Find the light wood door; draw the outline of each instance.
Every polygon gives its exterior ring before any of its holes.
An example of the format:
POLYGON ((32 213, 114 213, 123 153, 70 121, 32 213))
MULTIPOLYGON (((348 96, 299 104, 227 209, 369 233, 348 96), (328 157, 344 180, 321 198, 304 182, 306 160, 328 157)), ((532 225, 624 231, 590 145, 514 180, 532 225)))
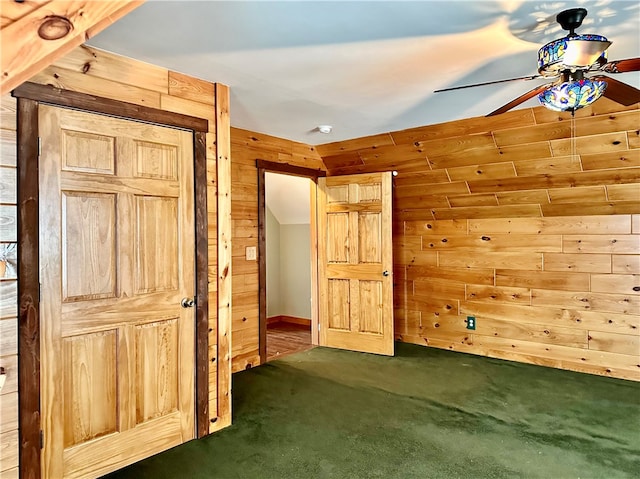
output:
POLYGON ((320 178, 318 186, 318 220, 320 345, 344 349, 390 355, 394 353, 392 262, 393 264, 391 215, 392 209, 392 178, 390 172, 320 178))
POLYGON ((43 472, 45 478, 96 477, 194 438, 194 308, 181 308, 181 299, 194 297, 194 243, 193 140, 190 132, 65 109, 41 106, 39 116, 41 147, 39 166, 40 197, 41 365, 41 406, 43 437, 43 472))

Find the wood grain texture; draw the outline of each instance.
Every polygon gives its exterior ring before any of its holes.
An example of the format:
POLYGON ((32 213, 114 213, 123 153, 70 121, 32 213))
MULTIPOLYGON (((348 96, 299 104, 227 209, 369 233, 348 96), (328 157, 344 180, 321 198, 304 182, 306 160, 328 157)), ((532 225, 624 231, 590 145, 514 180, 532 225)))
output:
POLYGON ((611 272, 612 257, 608 254, 581 254, 565 253, 553 254, 549 253, 544 255, 544 269, 547 271, 567 271, 580 272, 603 273, 607 273, 611 272))
POLYGON ((393 355, 393 314, 392 267, 393 263, 391 219, 391 172, 376 174, 366 174, 320 178, 318 182, 318 219, 319 321, 320 326, 319 345, 389 355, 393 355))
POLYGON ((601 201, 599 202, 586 202, 579 204, 559 204, 545 205, 541 206, 542 214, 549 217, 554 216, 591 215, 614 215, 631 214, 640 212, 640 204, 636 201, 601 201))
POLYGON ((18 206, 21 220, 18 225, 19 246, 18 251, 18 275, 19 287, 17 300, 18 308, 18 348, 20 352, 19 389, 20 460, 22 477, 31 477, 36 478, 41 476, 41 450, 40 437, 41 423, 40 400, 40 347, 39 302, 40 288, 38 275, 32 273, 39 270, 39 195, 38 178, 32 171, 37 171, 38 159, 38 150, 37 139, 39 130, 37 105, 35 101, 27 99, 18 99, 17 122, 18 148, 17 154, 18 164, 19 197, 18 206))
POLYGON ((142 105, 131 103, 119 102, 117 92, 119 88, 117 84, 110 85, 110 90, 115 100, 97 97, 91 93, 86 93, 85 82, 79 82, 77 87, 79 91, 64 92, 53 86, 43 85, 37 82, 28 82, 15 89, 13 95, 17 97, 30 98, 35 98, 63 106, 72 106, 90 111, 99 109, 105 113, 120 117, 131 118, 136 118, 146 121, 200 131, 208 131, 208 124, 206 120, 191 115, 187 113, 179 114, 173 114, 168 111, 163 111, 156 108, 148 108, 142 105))
MULTIPOLYGON (((16 430, 0 433, 0 474, 4 475, 6 471, 13 470, 18 467, 19 453, 19 436, 17 428, 16 430)), ((39 476, 31 476, 35 478, 39 476)))
POLYGON ((267 329, 267 361, 283 357, 298 352, 306 351, 312 347, 311 340, 310 320, 304 325, 288 322, 277 321, 270 324, 267 329))
POLYGON ((34 82, 48 85, 60 89, 77 91, 81 91, 99 97, 110 98, 115 100, 120 99, 128 103, 159 109, 161 93, 143 88, 97 77, 89 77, 85 74, 59 67, 56 65, 52 65, 33 76, 30 80, 34 82))
POLYGON ((259 264, 254 261, 246 261, 244 248, 248 246, 259 246, 260 235, 259 222, 259 205, 258 167, 262 166, 269 170, 315 178, 324 175, 324 164, 313 147, 270 136, 236 128, 231 128, 231 183, 232 187, 231 218, 233 241, 233 314, 234 318, 233 327, 233 372, 260 364, 260 334, 259 313, 260 309, 259 280, 259 264), (246 328, 255 317, 255 331, 246 328))
POLYGON ((60 68, 82 74, 88 79, 93 77, 139 87, 159 93, 168 93, 168 69, 142 62, 136 62, 136 68, 131 68, 132 60, 128 58, 89 46, 85 44, 80 47, 74 49, 54 62, 60 68))
POLYGON ((216 84, 215 92, 216 118, 215 127, 217 200, 216 204, 217 220, 217 266, 216 270, 217 278, 217 355, 216 368, 218 373, 217 382, 217 406, 215 411, 209 410, 209 432, 213 432, 231 424, 231 380, 232 358, 232 252, 231 244, 232 236, 231 163, 231 148, 229 98, 229 88, 223 85, 216 84))
POLYGON ((640 150, 635 149, 607 153, 587 154, 581 156, 582 167, 586 170, 591 170, 615 168, 623 168, 627 167, 640 166, 640 150))
POLYGON ((215 85, 209 82, 188 76, 178 72, 168 71, 168 95, 178 97, 206 104, 212 107, 215 105, 215 85))
POLYGON ((611 256, 612 266, 611 273, 623 273, 640 274, 640 256, 632 254, 624 255, 616 255, 611 256))
MULTIPOLYGON (((9 94, 0 96, 0 128, 4 130, 15 132, 16 128, 17 100, 9 94)), ((4 136, 1 140, 4 141, 4 136)))
POLYGON ((589 341, 589 349, 601 351, 605 351, 623 354, 627 354, 633 356, 637 355, 640 348, 640 336, 634 336, 615 333, 596 331, 590 331, 588 339, 589 341))
POLYGON ((18 351, 17 343, 18 339, 18 324, 17 318, 2 318, 0 321, 0 357, 13 355, 17 355, 18 351))
POLYGON ((582 171, 582 167, 580 159, 577 155, 572 155, 551 157, 548 151, 549 155, 535 156, 531 159, 527 159, 514 162, 517 175, 522 177, 533 176, 538 174, 559 173, 569 173, 582 171))
POLYGON ((124 0, 120 1, 98 2, 54 0, 40 3, 35 9, 31 3, 14 5, 10 16, 2 18, 1 41, 3 45, 11 45, 10 49, 4 49, 1 63, 3 75, 0 84, 0 94, 5 94, 81 44, 115 21, 143 3, 139 1, 124 0), (57 15, 68 19, 73 26, 71 33, 56 41, 42 39, 38 34, 38 28, 46 17, 51 15, 57 15))
POLYGON ((16 165, 16 136, 15 127, 12 129, 0 129, 0 165, 4 166, 15 167, 16 165))
MULTIPOLYGON (((196 283, 195 287, 196 309, 196 419, 197 437, 202 437, 208 434, 209 428, 209 402, 210 388, 217 390, 217 376, 214 380, 214 384, 210 386, 209 366, 210 362, 209 334, 210 322, 208 284, 209 254, 209 237, 207 190, 208 185, 206 147, 206 132, 200 131, 194 133, 194 162, 195 208, 196 246, 196 283)), ((211 345, 217 346, 217 338, 211 345)))
MULTIPOLYGON (((52 67, 64 72, 70 79, 74 74, 78 75, 77 87, 80 93, 90 91, 93 85, 102 85, 106 94, 116 99, 123 98, 117 94, 122 85, 126 85, 124 91, 133 92, 137 88, 147 91, 163 94, 168 94, 168 70, 88 47, 83 47, 72 51, 68 56, 61 59, 52 67), (106 91, 107 87, 116 91, 106 91)), ((12 133, 16 128, 16 98, 1 96, 0 114, 2 133, 0 137, 3 158, 11 161, 8 166, 15 165, 10 155, 3 154, 16 149, 15 137, 12 133)), ((0 241, 17 241, 15 206, 4 204, 0 206, 0 241)), ((187 109, 176 115, 167 115, 159 122, 166 122, 170 117, 187 119, 187 123, 182 122, 181 127, 206 129, 215 132, 215 124, 210 124, 207 129, 207 122, 195 117, 196 111, 187 109)), ((207 143, 207 151, 213 150, 213 169, 207 164, 207 190, 211 189, 216 195, 215 148, 215 140, 207 143)), ((138 113, 144 113, 144 106, 121 104, 112 114, 119 116, 125 115, 138 117, 138 113)), ((217 241, 216 217, 217 213, 215 201, 209 203, 209 211, 206 215, 213 227, 213 234, 207 242, 215 245, 217 241)), ((217 307, 214 296, 213 307, 209 314, 210 329, 217 330, 217 307)), ((30 409, 26 402, 22 407, 24 417, 33 424, 35 417, 31 411, 38 413, 37 405, 30 409)), ((63 100, 59 90, 49 87, 47 101, 57 103, 63 100)), ((90 109, 107 105, 107 102, 99 104, 101 100, 92 95, 83 107, 90 109)), ((26 84, 20 87, 24 96, 23 102, 28 102, 27 98, 41 94, 34 89, 25 90, 26 84)), ((24 441, 22 451, 29 452, 29 428, 24 428, 24 441)), ((39 426, 32 428, 34 432, 32 442, 39 450, 39 426)), ((23 361, 32 377, 38 368, 27 364, 28 354, 23 361)), ((210 387, 212 396, 217 397, 217 375, 210 387)), ((40 462, 36 459, 24 458, 25 464, 37 466, 40 462)), ((24 333, 31 343, 37 337, 32 330, 24 333)), ((38 397, 31 394, 21 396, 21 401, 32 401, 38 397)), ((7 342, 9 328, 3 328, 2 344, 7 342)), ((8 308, 15 312, 16 298, 12 307, 10 297, 6 297, 8 308)), ((147 116, 146 121, 158 122, 159 116, 147 116)), ((36 477, 37 474, 30 476, 30 467, 25 467, 25 477, 36 477)), ((216 274, 215 256, 209 267, 216 274)), ((113 18, 106 18, 104 25, 113 22, 113 18)), ((30 270, 37 271, 37 266, 30 265, 30 270)), ((21 8, 32 1, 22 5, 14 4, 21 8)), ((24 346, 26 352, 32 346, 24 346)), ((30 174, 32 168, 24 173, 30 174)))
POLYGON ((390 133, 393 144, 385 143, 382 156, 374 156, 371 149, 387 135, 356 139, 316 147, 327 159, 328 175, 379 171, 426 153, 429 167, 400 174, 394 179, 394 218, 395 330, 397 339, 430 346, 622 378, 640 380, 629 359, 640 363, 640 351, 636 348, 640 325, 640 306, 637 292, 640 263, 640 185, 637 129, 640 119, 638 105, 623 107, 605 99, 577 112, 574 126, 566 116, 541 108, 525 109, 489 118, 475 118, 390 133), (466 315, 477 316, 477 330, 466 331, 466 315))
POLYGON ((13 167, 6 167, 0 166, 0 202, 7 204, 16 204, 16 169, 13 167))
POLYGON ((0 417, 0 434, 5 432, 18 430, 18 393, 17 392, 8 392, 0 395, 0 410, 4 413, 0 417))
POLYGON ((506 161, 510 161, 516 164, 521 161, 547 157, 551 156, 551 151, 548 142, 539 142, 523 145, 519 145, 495 148, 489 147, 481 149, 470 149, 463 152, 458 152, 437 156, 432 155, 428 157, 431 167, 435 169, 443 168, 458 167, 473 165, 481 165, 506 161))
POLYGON ((181 307, 180 298, 195 296, 195 229, 193 132, 67 109, 39 106, 39 126, 42 148, 40 158, 40 220, 45 226, 40 231, 41 284, 41 364, 42 382, 41 397, 44 438, 43 459, 44 475, 97 475, 113 470, 114 464, 138 459, 142 454, 131 442, 140 434, 139 428, 168 440, 147 444, 144 449, 148 455, 194 437, 195 310, 181 307), (62 131, 115 137, 119 152, 111 150, 113 170, 92 171, 92 176, 104 175, 111 181, 93 182, 84 180, 85 156, 82 148, 63 148, 65 137, 62 131), (169 168, 146 169, 166 157, 149 156, 148 139, 175 151, 175 174, 167 175, 169 168), (82 287, 64 286, 71 281, 61 271, 84 277, 82 287), (75 179, 82 193, 64 191, 69 179, 75 179), (145 183, 146 196, 138 195, 131 182, 145 183), (167 196, 166 183, 176 182, 175 196, 167 196), (93 264, 90 268, 77 269, 68 263, 93 264), (63 394, 57 394, 56 382, 62 381, 63 394), (113 176, 130 178, 129 182, 113 181, 113 176), (157 294, 166 294, 166 300, 154 302, 157 294), (94 455, 99 442, 103 454, 94 455), (69 206, 67 196, 77 199, 69 206), (119 263, 108 258, 120 255, 119 263))
POLYGON ((0 318, 9 318, 17 316, 17 301, 16 301, 18 290, 18 286, 15 280, 4 280, 0 282, 0 318))

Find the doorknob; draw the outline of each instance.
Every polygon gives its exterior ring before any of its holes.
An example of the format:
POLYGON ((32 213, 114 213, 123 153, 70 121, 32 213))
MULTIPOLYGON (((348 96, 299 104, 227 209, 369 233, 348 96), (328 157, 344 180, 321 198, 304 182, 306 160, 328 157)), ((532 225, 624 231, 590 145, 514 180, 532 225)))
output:
POLYGON ((383 271, 382 275, 386 277, 390 275, 390 274, 388 270, 384 270, 386 271, 383 271))
POLYGON ((181 306, 184 308, 191 308, 195 306, 195 299, 193 298, 183 298, 181 301, 181 306))

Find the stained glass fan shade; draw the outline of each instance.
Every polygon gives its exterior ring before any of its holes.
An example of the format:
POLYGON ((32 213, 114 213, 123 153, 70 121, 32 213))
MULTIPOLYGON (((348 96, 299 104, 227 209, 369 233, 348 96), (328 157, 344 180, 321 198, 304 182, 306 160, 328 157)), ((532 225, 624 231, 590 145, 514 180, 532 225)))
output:
POLYGON ((538 51, 538 72, 545 77, 565 73, 565 81, 553 85, 538 95, 540 102, 547 108, 557 111, 573 111, 589 105, 599 99, 603 94, 607 85, 605 81, 588 79, 583 77, 583 72, 597 62, 601 64, 606 63, 606 50, 611 43, 603 36, 590 34, 584 35, 573 35, 546 44, 538 51))
POLYGON ((574 111, 578 109, 589 105, 601 97, 605 91, 607 86, 606 82, 601 80, 593 80, 586 78, 578 80, 563 82, 552 86, 538 95, 539 101, 546 107, 552 110, 559 111, 574 111))
POLYGON ((595 63, 598 62, 602 64, 606 63, 606 49, 612 44, 605 36, 590 34, 584 34, 565 37, 551 42, 539 49, 538 54, 538 72, 544 76, 554 76, 564 70, 574 68, 588 68, 595 63))

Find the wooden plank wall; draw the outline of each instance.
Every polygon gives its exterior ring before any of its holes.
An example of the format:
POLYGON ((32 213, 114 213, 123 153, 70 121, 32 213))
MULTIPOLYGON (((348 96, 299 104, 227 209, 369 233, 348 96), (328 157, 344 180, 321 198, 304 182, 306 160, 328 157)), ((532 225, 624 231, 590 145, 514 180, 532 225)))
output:
POLYGON ((490 118, 476 118, 316 146, 331 175, 388 170, 398 170, 394 183, 395 326, 397 339, 428 346, 640 381, 640 111, 637 104, 626 108, 603 98, 589 108, 578 111, 574 122, 569 113, 556 113, 542 107, 518 110, 490 118), (476 330, 466 329, 467 315, 476 317, 476 330))
POLYGON ((326 169, 314 148, 308 145, 236 128, 231 128, 232 229, 233 315, 233 356, 232 371, 238 371, 260 364, 259 351, 258 261, 246 261, 245 248, 251 246, 258 247, 258 198, 256 160, 259 159, 316 169, 326 169))
MULTIPOLYGON (((32 78, 31 81, 169 111, 205 118, 210 121, 206 141, 207 147, 209 258, 209 321, 210 327, 209 378, 211 432, 229 425, 231 420, 230 387, 230 372, 231 366, 229 325, 218 324, 218 302, 217 297, 219 284, 230 283, 230 279, 218 279, 216 261, 218 256, 217 247, 217 142, 224 143, 224 131, 229 129, 228 110, 216 116, 216 95, 221 103, 228 103, 228 90, 225 86, 214 84, 148 64, 85 46, 78 48, 32 78), (219 332, 226 338, 218 344, 219 332)), ((5 268, 5 259, 15 258, 13 247, 16 241, 15 182, 16 133, 15 100, 7 95, 2 97, 2 119, 0 134, 0 268, 7 277, 0 276, 0 366, 4 367, 9 378, 1 393, 0 418, 0 470, 14 468, 17 464, 17 412, 12 405, 17 399, 16 293, 15 276, 11 276, 12 268, 5 268)))
POLYGON ((0 364, 6 375, 6 382, 0 393, 0 479, 18 478, 18 411, 17 300, 17 261, 16 208, 16 100, 8 96, 2 96, 0 100, 0 364))

